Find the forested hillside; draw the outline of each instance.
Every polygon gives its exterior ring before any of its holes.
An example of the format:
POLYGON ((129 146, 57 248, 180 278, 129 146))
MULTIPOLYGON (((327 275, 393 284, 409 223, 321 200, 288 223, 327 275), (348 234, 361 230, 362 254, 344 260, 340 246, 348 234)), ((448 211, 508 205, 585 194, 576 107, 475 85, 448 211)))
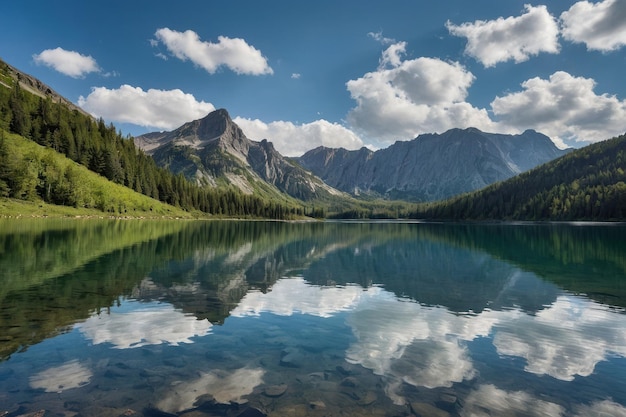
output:
POLYGON ((618 137, 576 150, 567 155, 504 182, 498 183, 480 190, 442 202, 420 205, 412 217, 428 219, 476 220, 626 220, 626 134, 618 137))
POLYGON ((98 208, 104 211, 111 211, 111 207, 97 201, 85 201, 71 194, 80 180, 70 168, 61 168, 50 158, 40 160, 35 163, 28 156, 11 153, 4 135, 14 133, 60 153, 111 181, 158 200, 186 210, 197 210, 210 214, 233 216, 246 216, 284 218, 306 214, 304 208, 295 200, 287 198, 283 201, 268 201, 252 195, 245 195, 234 189, 212 189, 199 187, 185 179, 183 175, 173 175, 170 171, 158 167, 152 158, 136 147, 131 137, 124 137, 111 125, 106 125, 102 119, 96 120, 62 101, 58 103, 45 94, 36 94, 23 88, 20 81, 25 76, 0 60, 0 196, 28 200, 39 198, 48 203, 98 208))

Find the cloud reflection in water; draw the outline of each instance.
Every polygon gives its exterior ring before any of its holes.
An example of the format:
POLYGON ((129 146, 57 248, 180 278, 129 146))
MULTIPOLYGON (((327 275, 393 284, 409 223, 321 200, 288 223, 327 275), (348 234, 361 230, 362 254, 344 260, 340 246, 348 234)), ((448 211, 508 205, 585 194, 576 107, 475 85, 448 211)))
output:
POLYGON ((343 287, 322 287, 310 285, 302 278, 294 278, 290 279, 283 279, 276 282, 269 293, 250 292, 244 297, 236 308, 230 312, 231 316, 239 317, 248 316, 257 316, 265 311, 274 314, 284 316, 290 316, 296 313, 307 314, 320 317, 329 317, 338 312, 350 310, 359 303, 361 299, 383 291, 377 287, 371 288, 367 291, 357 285, 350 285, 343 287))
MULTIPOLYGON (((563 294, 551 305, 532 315, 515 308, 495 311, 487 309, 472 315, 453 314, 444 307, 430 307, 400 298, 380 287, 364 289, 358 286, 332 287, 320 287, 309 285, 303 278, 280 279, 268 293, 250 292, 231 313, 235 316, 258 315, 264 312, 280 315, 305 314, 328 317, 341 311, 347 312, 346 320, 357 339, 346 350, 346 361, 359 364, 384 377, 387 382, 386 392, 393 401, 401 404, 404 400, 399 390, 402 383, 429 388, 449 387, 464 380, 472 380, 476 374, 467 343, 481 337, 493 337, 493 342, 499 354, 517 356, 527 359, 525 371, 569 381, 576 375, 587 376, 591 374, 596 364, 613 354, 626 357, 626 322, 623 314, 585 298, 563 294)), ((526 402, 528 393, 518 392, 506 394, 508 405, 515 408, 526 402)), ((537 416, 546 410, 558 412, 554 404, 528 400, 537 408, 537 416)), ((478 398, 487 391, 500 395, 500 390, 493 386, 483 386, 472 398, 478 398)))
POLYGON ((160 410, 173 413, 193 408, 199 396, 208 395, 212 396, 216 403, 224 404, 235 403, 242 404, 248 401, 243 397, 252 393, 255 387, 263 383, 264 370, 257 368, 242 368, 231 372, 216 370, 206 373, 201 373, 199 378, 189 381, 179 382, 169 389, 157 405, 160 410))
POLYGON ((526 371, 540 375, 548 375, 561 380, 570 381, 577 375, 585 377, 591 375, 597 363, 604 360, 612 353, 626 358, 626 319, 625 315, 589 300, 569 295, 559 297, 551 306, 532 316, 518 312, 501 321, 495 330, 494 344, 500 354, 525 358, 527 362, 526 371))
POLYGON ((86 367, 82 365, 76 359, 59 366, 50 368, 30 377, 30 386, 34 389, 44 389, 45 392, 62 392, 71 389, 81 387, 88 384, 93 376, 91 371, 86 367))
POLYGON ((187 315, 168 304, 150 303, 148 304, 136 304, 139 308, 126 312, 119 312, 113 311, 107 314, 96 314, 76 326, 87 338, 92 340, 93 344, 111 343, 114 348, 123 349, 166 343, 170 345, 177 345, 181 343, 192 343, 191 337, 210 334, 212 325, 207 319, 199 320, 192 315, 187 315))

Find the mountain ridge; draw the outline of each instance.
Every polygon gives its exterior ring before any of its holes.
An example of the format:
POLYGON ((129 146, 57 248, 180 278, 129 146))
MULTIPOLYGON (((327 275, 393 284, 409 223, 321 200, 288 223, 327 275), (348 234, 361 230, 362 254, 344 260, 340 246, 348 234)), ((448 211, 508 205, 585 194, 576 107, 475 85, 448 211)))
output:
POLYGON ((528 130, 518 135, 511 135, 483 132, 475 128, 462 129, 454 128, 440 134, 424 134, 410 141, 398 141, 387 148, 375 151, 364 148, 355 151, 318 147, 297 158, 298 162, 332 186, 353 195, 368 195, 419 201, 434 201, 475 190, 506 179, 567 153, 570 150, 559 150, 548 137, 533 130, 528 130))

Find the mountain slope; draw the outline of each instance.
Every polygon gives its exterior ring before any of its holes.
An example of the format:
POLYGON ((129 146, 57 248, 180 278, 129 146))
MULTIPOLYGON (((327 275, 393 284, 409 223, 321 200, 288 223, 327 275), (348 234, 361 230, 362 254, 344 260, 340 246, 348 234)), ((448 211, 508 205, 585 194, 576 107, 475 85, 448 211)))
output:
POLYGON ((421 201, 434 201, 482 188, 492 183, 506 179, 562 155, 567 152, 558 149, 547 136, 529 130, 520 135, 509 135, 485 133, 477 129, 452 129, 442 134, 430 134, 422 135, 412 141, 398 142, 388 148, 373 152, 364 148, 357 151, 348 151, 341 149, 317 148, 306 153, 298 159, 302 166, 310 170, 332 186, 355 195, 366 194, 421 201))
POLYGON ((575 150, 562 157, 503 182, 493 185, 481 190, 442 202, 421 205, 412 217, 418 218, 468 220, 499 219, 530 220, 626 220, 626 134, 618 137, 575 150))
MULTIPOLYGON (((56 205, 95 206, 105 210, 126 210, 123 201, 113 207, 109 204, 118 198, 109 199, 97 190, 87 189, 89 195, 96 191, 95 203, 76 198, 76 192, 84 183, 67 181, 77 170, 61 171, 56 170, 57 164, 48 162, 56 160, 57 155, 63 155, 112 182, 186 211, 197 211, 224 216, 286 218, 303 215, 305 208, 301 202, 277 191, 275 187, 265 183, 265 187, 272 190, 273 194, 263 194, 245 195, 236 189, 211 189, 199 186, 157 165, 153 158, 139 149, 132 138, 122 136, 112 124, 107 126, 103 119, 96 120, 57 94, 49 87, 35 78, 17 70, 0 60, 0 143, 5 134, 13 133, 28 141, 38 144, 50 150, 44 161, 38 162, 28 158, 16 158, 12 151, 6 152, 7 146, 0 146, 0 158, 8 162, 0 164, 0 196, 18 200, 42 200, 56 205)), ((119 190, 113 197, 120 197, 126 194, 119 190)))
POLYGON ((261 192, 271 195, 282 192, 304 201, 341 194, 316 177, 284 157, 266 140, 259 142, 248 139, 243 132, 231 119, 227 111, 223 109, 219 109, 200 119, 185 124, 174 131, 142 135, 136 138, 135 143, 154 158, 157 163, 175 173, 180 173, 202 185, 218 186, 222 184, 234 185, 246 194, 261 192))

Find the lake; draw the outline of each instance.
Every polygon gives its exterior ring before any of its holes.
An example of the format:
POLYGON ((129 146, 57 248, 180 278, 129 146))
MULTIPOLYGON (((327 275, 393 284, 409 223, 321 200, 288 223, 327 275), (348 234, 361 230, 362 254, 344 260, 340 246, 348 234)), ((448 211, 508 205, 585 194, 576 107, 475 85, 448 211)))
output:
POLYGON ((40 220, 0 220, 0 416, 138 416, 153 417, 176 416, 626 416, 626 226, 617 224, 442 224, 411 222, 333 222, 291 223, 250 221, 40 220))

